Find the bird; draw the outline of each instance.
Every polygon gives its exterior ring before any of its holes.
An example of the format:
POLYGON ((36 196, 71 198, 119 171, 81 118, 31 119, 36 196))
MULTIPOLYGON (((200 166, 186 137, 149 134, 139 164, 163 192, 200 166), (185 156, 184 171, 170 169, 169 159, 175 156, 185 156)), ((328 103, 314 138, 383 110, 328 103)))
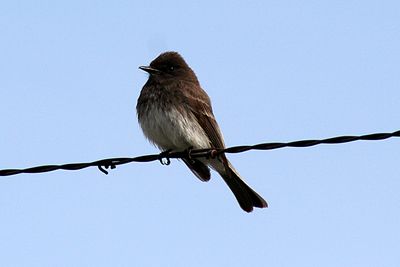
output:
MULTIPOLYGON (((149 74, 148 79, 141 91, 137 101, 136 109, 139 124, 146 138, 162 151, 183 151, 189 149, 225 148, 224 140, 219 126, 214 116, 210 98, 202 88, 195 73, 178 52, 168 51, 161 54, 152 61, 149 66, 138 67, 149 74)), ((224 154, 221 154, 214 158, 182 158, 182 160, 198 179, 205 182, 211 178, 210 168, 218 172, 233 193, 242 209, 247 212, 252 212, 254 207, 261 208, 269 207, 267 202, 248 185, 243 180, 224 154)))

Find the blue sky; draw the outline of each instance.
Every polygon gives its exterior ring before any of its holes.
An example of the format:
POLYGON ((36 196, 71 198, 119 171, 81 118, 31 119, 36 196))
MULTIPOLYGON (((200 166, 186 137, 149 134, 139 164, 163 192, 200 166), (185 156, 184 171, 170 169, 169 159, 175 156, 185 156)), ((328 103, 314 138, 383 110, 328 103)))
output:
MULTIPOLYGON (((89 161, 109 157, 133 156, 158 152, 144 138, 137 123, 135 111, 136 99, 148 76, 137 67, 147 64, 161 52, 171 50, 180 52, 195 71, 203 87, 210 96, 227 145, 235 145, 393 131, 399 129, 400 77, 400 3, 395 1, 218 1, 189 2, 184 1, 27 1, 3 1, 0 5, 0 115, 0 169, 29 167, 38 165, 89 161)), ((0 178, 0 266, 400 266, 400 197, 399 140, 394 138, 384 141, 365 141, 340 145, 326 145, 310 148, 288 148, 271 151, 253 151, 228 156, 249 184, 269 202, 270 207, 250 214, 242 212, 222 179, 214 173, 210 183, 201 183, 178 160, 166 167, 157 162, 119 166, 106 177, 95 168, 78 171, 59 171, 42 174, 26 174, 0 178)))

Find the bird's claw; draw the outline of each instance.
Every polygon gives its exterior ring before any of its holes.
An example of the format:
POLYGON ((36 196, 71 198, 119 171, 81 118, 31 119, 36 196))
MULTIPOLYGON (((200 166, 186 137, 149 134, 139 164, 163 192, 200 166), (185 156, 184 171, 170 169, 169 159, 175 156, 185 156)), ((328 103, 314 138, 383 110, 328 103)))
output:
POLYGON ((187 147, 189 148, 185 149, 185 153, 186 153, 188 159, 191 160, 192 160, 192 155, 191 155, 193 148, 193 146, 190 146, 192 147, 187 147))
POLYGON ((208 153, 208 157, 212 159, 216 158, 218 154, 218 151, 215 149, 211 149, 208 153))

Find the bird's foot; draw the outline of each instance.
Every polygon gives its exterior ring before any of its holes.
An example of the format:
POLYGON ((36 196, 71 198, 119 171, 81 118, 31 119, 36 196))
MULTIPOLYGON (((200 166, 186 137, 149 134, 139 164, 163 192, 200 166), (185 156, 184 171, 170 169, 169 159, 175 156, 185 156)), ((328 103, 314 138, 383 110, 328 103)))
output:
POLYGON ((192 160, 192 155, 191 155, 193 148, 193 146, 191 146, 186 149, 184 151, 188 160, 191 160, 189 161, 194 162, 193 158, 192 160))
POLYGON ((218 156, 218 150, 214 149, 210 149, 207 154, 207 158, 214 159, 218 156))

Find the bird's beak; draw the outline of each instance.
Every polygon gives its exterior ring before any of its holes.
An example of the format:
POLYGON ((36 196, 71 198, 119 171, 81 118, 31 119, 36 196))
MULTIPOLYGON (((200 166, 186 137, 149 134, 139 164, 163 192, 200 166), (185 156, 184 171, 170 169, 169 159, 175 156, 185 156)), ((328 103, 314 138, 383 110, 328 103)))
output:
POLYGON ((138 68, 149 73, 150 74, 155 74, 160 72, 160 71, 149 66, 141 66, 138 68))

